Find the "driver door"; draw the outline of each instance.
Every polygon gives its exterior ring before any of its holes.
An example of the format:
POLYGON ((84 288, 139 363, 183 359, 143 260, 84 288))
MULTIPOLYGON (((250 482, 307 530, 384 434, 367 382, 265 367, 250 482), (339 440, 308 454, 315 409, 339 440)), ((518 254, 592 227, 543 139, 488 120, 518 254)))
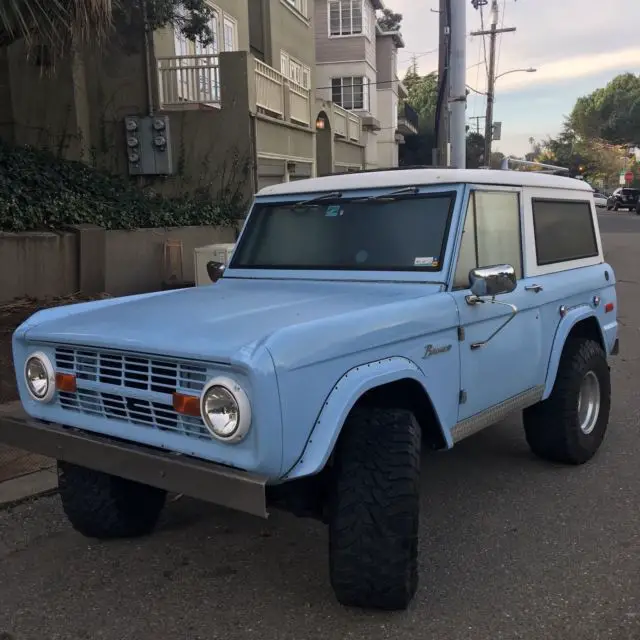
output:
POLYGON ((452 294, 458 307, 461 339, 460 347, 461 389, 458 421, 492 411, 498 406, 513 403, 517 409, 518 396, 534 393, 540 384, 542 357, 542 338, 540 312, 536 305, 536 296, 526 289, 528 282, 523 276, 522 223, 519 190, 497 188, 493 190, 471 190, 452 289, 452 294), (466 299, 470 294, 469 271, 475 268, 499 264, 508 264, 514 267, 518 282, 515 290, 479 304, 469 304, 466 299))

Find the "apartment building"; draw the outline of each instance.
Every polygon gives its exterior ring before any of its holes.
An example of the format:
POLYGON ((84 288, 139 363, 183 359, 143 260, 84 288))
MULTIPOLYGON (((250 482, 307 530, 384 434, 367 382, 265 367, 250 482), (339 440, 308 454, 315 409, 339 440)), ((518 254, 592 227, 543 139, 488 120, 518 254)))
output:
POLYGON ((16 144, 40 144, 33 131, 47 130, 47 146, 57 146, 61 135, 71 140, 64 148, 66 156, 76 160, 91 157, 96 164, 118 173, 159 178, 153 187, 167 193, 200 189, 241 189, 248 195, 269 184, 317 175, 319 165, 324 174, 364 166, 364 141, 360 116, 316 95, 314 0, 207 0, 213 9, 210 26, 214 41, 207 45, 184 38, 173 26, 157 30, 147 39, 140 24, 117 33, 109 45, 100 50, 90 49, 60 63, 55 75, 49 78, 25 55, 23 44, 11 45, 0 58, 0 85, 4 119, 3 128, 16 144), (152 133, 160 126, 162 135, 152 133))
POLYGON ((406 118, 398 119, 400 101, 406 96, 406 91, 397 76, 397 51, 405 46, 399 31, 383 31, 377 23, 376 12, 385 8, 380 0, 316 0, 315 11, 316 78, 318 95, 324 99, 332 101, 360 118, 365 139, 365 164, 368 169, 398 166, 398 145, 404 141, 403 136, 418 132, 416 122, 408 123, 406 118))

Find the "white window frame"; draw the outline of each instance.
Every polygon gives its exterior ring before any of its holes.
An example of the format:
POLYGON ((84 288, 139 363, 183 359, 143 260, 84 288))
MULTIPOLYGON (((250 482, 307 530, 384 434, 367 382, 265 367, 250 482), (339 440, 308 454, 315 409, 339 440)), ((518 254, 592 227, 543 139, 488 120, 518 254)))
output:
MULTIPOLYGON (((333 82, 336 80, 340 80, 340 90, 341 96, 340 103, 336 103, 344 109, 350 111, 361 111, 370 112, 370 79, 366 76, 340 76, 331 78, 332 102, 333 100, 333 82), (363 106, 359 107, 352 106, 350 107, 344 106, 344 92, 345 80, 351 80, 353 88, 353 80, 362 80, 363 106)), ((355 103, 355 99, 351 101, 355 103)))
POLYGON ((592 196, 588 191, 576 190, 565 190, 542 188, 524 188, 523 192, 524 208, 524 241, 523 252, 525 259, 525 277, 532 277, 567 271, 573 269, 602 264, 604 259, 601 237, 598 228, 597 212, 593 202, 592 196), (596 231, 596 240, 598 251, 598 255, 588 258, 584 258, 545 265, 538 265, 533 218, 533 199, 580 201, 589 202, 591 207, 592 222, 596 231))
POLYGON ((284 4, 289 8, 294 11, 295 14, 304 17, 305 21, 309 19, 308 6, 308 0, 282 0, 283 4, 284 4))
POLYGON ((327 20, 328 38, 360 37, 365 36, 371 39, 372 35, 366 35, 369 28, 367 25, 367 18, 371 15, 368 11, 368 0, 327 0, 327 20), (336 4, 338 5, 339 15, 339 29, 340 33, 333 34, 331 26, 331 7, 336 4), (361 18, 361 31, 353 33, 353 6, 360 4, 361 18), (350 11, 350 31, 347 33, 343 33, 343 3, 349 3, 350 11))
MULTIPOLYGON (((207 2, 213 13, 210 25, 214 35, 214 42, 204 47, 198 40, 194 45, 194 54, 190 53, 188 40, 179 30, 174 28, 174 44, 176 56, 205 55, 218 56, 221 51, 238 51, 238 23, 236 18, 227 13, 211 2, 207 2), (231 48, 226 48, 227 42, 225 36, 225 27, 232 27, 232 39, 231 48)), ((211 83, 210 91, 216 102, 220 101, 220 91, 219 68, 211 74, 204 71, 198 74, 200 78, 200 82, 211 83)), ((190 75, 179 72, 178 77, 178 97, 189 100, 189 83, 190 75)))
POLYGON ((309 66, 296 59, 285 51, 281 49, 280 70, 281 74, 287 79, 301 86, 305 89, 310 89, 311 77, 311 71, 309 66))

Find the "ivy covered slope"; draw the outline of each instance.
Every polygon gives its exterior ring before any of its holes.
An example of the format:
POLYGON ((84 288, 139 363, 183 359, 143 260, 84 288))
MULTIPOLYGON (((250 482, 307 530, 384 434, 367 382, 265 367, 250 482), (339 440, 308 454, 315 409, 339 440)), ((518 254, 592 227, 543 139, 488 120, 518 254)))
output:
POLYGON ((215 225, 222 226, 230 224, 237 213, 232 206, 216 203, 208 193, 170 198, 136 187, 125 177, 110 175, 81 163, 62 160, 47 152, 30 148, 14 148, 0 142, 0 231, 18 232, 23 231, 60 229, 72 224, 91 223, 110 229, 126 229, 199 225, 215 225))

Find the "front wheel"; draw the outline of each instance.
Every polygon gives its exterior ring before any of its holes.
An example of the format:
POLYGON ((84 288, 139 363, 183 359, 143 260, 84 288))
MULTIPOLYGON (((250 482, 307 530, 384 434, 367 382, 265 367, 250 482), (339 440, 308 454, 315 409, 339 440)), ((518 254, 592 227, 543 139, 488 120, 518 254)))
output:
POLYGON ((329 518, 329 558, 331 583, 338 601, 344 605, 389 610, 405 610, 416 593, 418 578, 419 491, 421 431, 413 415, 409 411, 368 408, 353 410, 346 423, 336 451, 333 488, 329 518))
POLYGON ((72 526, 83 535, 94 538, 104 539, 136 537, 148 534, 154 529, 165 502, 166 492, 162 490, 109 474, 89 469, 70 463, 58 461, 58 483, 63 509, 72 526))
POLYGON ((592 339, 569 339, 565 346, 560 362, 555 383, 549 398, 525 410, 523 416, 526 439, 532 451, 539 457, 550 461, 576 465, 585 463, 595 455, 603 440, 608 426, 611 388, 609 368, 604 350, 599 343, 592 339))

